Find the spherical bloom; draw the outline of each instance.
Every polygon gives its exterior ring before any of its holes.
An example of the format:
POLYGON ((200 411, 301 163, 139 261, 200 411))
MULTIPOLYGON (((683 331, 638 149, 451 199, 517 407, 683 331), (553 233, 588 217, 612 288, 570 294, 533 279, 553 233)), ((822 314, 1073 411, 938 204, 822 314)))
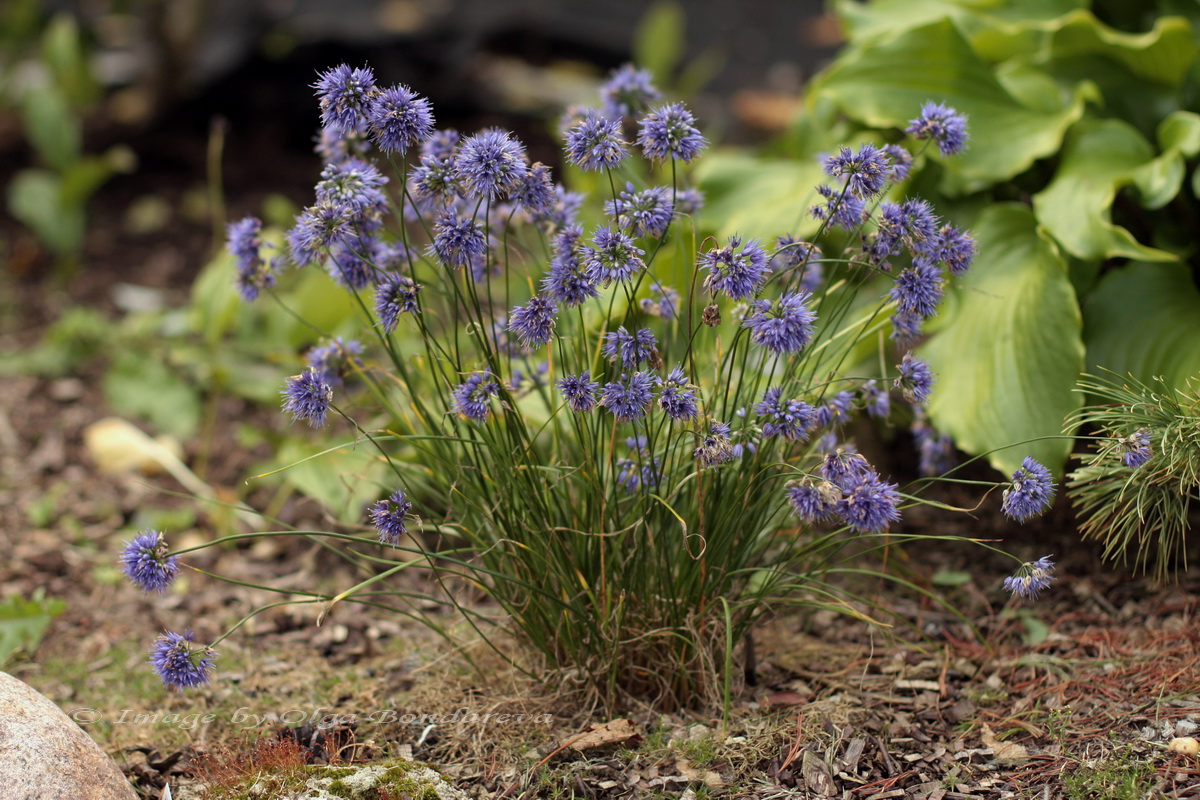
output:
POLYGON ((709 433, 701 440, 700 445, 695 448, 693 454, 701 467, 711 467, 734 459, 734 453, 730 435, 730 427, 727 423, 715 422, 710 425, 709 433))
POLYGON ((253 217, 246 217, 227 226, 227 246, 235 258, 236 270, 236 284, 243 299, 249 302, 255 300, 263 288, 275 285, 276 277, 272 268, 260 257, 263 244, 261 237, 261 221, 253 217))
POLYGON ((924 404, 928 399, 932 388, 934 377, 932 372, 927 363, 921 359, 913 357, 911 353, 906 353, 899 367, 899 376, 895 381, 894 386, 901 390, 906 400, 913 403, 924 404))
POLYGON ((769 274, 769 261, 767 253, 759 244, 758 240, 747 241, 743 247, 741 237, 735 234, 730 237, 726 246, 714 248, 698 255, 697 266, 706 268, 709 272, 703 285, 711 292, 722 292, 735 300, 747 299, 757 292, 769 274))
POLYGON ((490 414, 490 397, 499 393, 501 387, 489 372, 477 372, 468 377, 467 381, 454 388, 452 393, 453 403, 453 410, 463 417, 479 423, 485 422, 490 414))
POLYGON ((556 303, 570 307, 579 306, 587 300, 600 296, 595 282, 581 263, 578 246, 583 230, 577 225, 568 225, 556 235, 553 255, 547 272, 542 281, 542 290, 556 303))
POLYGON ((897 144, 884 145, 883 150, 891 160, 891 165, 888 180, 894 184, 908 177, 913 161, 912 154, 905 148, 897 144))
POLYGON ((591 372, 586 370, 576 376, 569 375, 557 382, 559 389, 571 410, 580 413, 587 413, 593 410, 598 402, 597 391, 600 383, 591 381, 591 372))
POLYGON ((378 501, 369 508, 369 515, 372 523, 378 531, 380 542, 394 547, 398 545, 402 537, 408 534, 407 523, 407 518, 411 511, 413 506, 402 489, 397 489, 388 498, 378 501))
POLYGON ((967 132, 967 118, 948 106, 932 102, 928 102, 922 106, 920 118, 911 120, 906 132, 921 140, 930 139, 935 141, 943 155, 949 156, 961 152, 966 148, 967 132))
POLYGON ((621 422, 634 420, 643 417, 652 399, 653 376, 648 372, 636 372, 631 376, 621 375, 620 380, 607 383, 602 389, 599 404, 607 408, 621 422))
POLYGON ((327 252, 332 245, 343 240, 352 233, 352 216, 349 209, 339 204, 330 202, 319 202, 296 217, 296 224, 286 235, 292 260, 299 266, 307 266, 315 261, 323 252, 327 252))
POLYGON ((342 386, 347 375, 351 373, 355 366, 361 367, 362 362, 359 357, 364 351, 363 345, 355 340, 346 340, 341 337, 336 337, 325 345, 312 348, 308 354, 308 367, 315 371, 332 387, 342 386))
POLYGON ((303 419, 313 428, 323 427, 326 421, 327 414, 332 402, 333 390, 322 374, 310 368, 304 372, 288 378, 286 388, 280 392, 283 398, 282 408, 293 415, 293 421, 303 419))
POLYGON ((924 319, 933 316, 944 294, 941 268, 918 257, 911 267, 905 269, 898 275, 888 297, 895 302, 899 313, 910 318, 924 319))
POLYGON ((837 506, 837 513, 850 528, 859 533, 874 534, 879 533, 887 529, 890 523, 900 519, 899 505, 901 498, 895 484, 885 482, 872 473, 849 488, 837 506))
POLYGON ((329 164, 323 170, 315 189, 318 204, 323 204, 342 209, 354 225, 377 223, 387 209, 387 198, 382 188, 388 180, 373 164, 354 158, 335 164, 329 164))
POLYGON ((831 520, 836 516, 838 504, 843 494, 838 488, 828 481, 815 482, 810 478, 805 478, 799 481, 789 481, 785 487, 788 502, 794 514, 809 525, 831 520))
POLYGON ((122 568, 127 578, 136 586, 146 592, 165 593, 178 574, 179 569, 177 557, 168 555, 168 548, 162 533, 148 529, 126 543, 121 558, 122 568))
POLYGON ((1150 431, 1142 427, 1132 434, 1120 440, 1122 452, 1122 461, 1125 466, 1132 468, 1139 468, 1149 461, 1153 454, 1150 431))
POLYGON ((568 191, 557 183, 554 187, 555 198, 549 209, 542 212, 529 211, 529 215, 532 222, 543 226, 552 231, 560 231, 570 226, 577 224, 578 216, 585 196, 580 193, 568 191))
POLYGON ((705 197, 703 193, 694 187, 691 187, 677 192, 674 200, 675 212, 677 216, 694 216, 700 212, 704 207, 705 197))
POLYGON ((1021 565, 1014 576, 1005 578, 1003 587, 1014 595, 1027 599, 1035 599, 1040 592, 1051 584, 1055 580, 1054 571, 1054 563, 1048 555, 1034 562, 1027 562, 1021 565))
POLYGON ((650 287, 654 297, 644 297, 638 303, 645 314, 666 319, 674 319, 678 311, 680 298, 677 291, 670 287, 665 286, 657 281, 652 281, 650 287))
POLYGON ((558 199, 550 168, 541 162, 536 162, 529 167, 524 180, 520 188, 512 197, 513 202, 522 208, 533 217, 541 218, 552 211, 558 199))
POLYGON ((453 156, 442 158, 427 155, 422 157, 420 165, 413 169, 409 184, 411 193, 418 199, 426 198, 439 200, 444 204, 449 203, 461 193, 456 162, 453 156))
POLYGON ((626 144, 621 138, 621 127, 619 121, 614 121, 601 115, 594 110, 588 110, 583 119, 571 128, 566 135, 565 151, 568 162, 588 171, 595 171, 614 168, 628 155, 626 144))
POLYGON ((826 185, 816 186, 817 193, 826 198, 826 204, 812 207, 809 211, 816 220, 828 220, 835 226, 850 230, 857 228, 867 220, 868 213, 865 201, 850 194, 844 194, 826 185))
POLYGON ((851 148, 843 146, 837 155, 827 157, 824 163, 824 171, 832 177, 846 176, 849 195, 864 200, 871 199, 880 193, 886 185, 891 171, 891 165, 887 156, 872 144, 867 143, 862 145, 858 152, 854 153, 851 148))
POLYGON ((630 334, 622 325, 614 332, 605 332, 602 352, 609 361, 619 361, 624 368, 630 370, 636 369, 642 362, 653 362, 657 356, 657 340, 652 331, 647 328, 638 329, 636 334, 630 334))
POLYGON ((434 120, 429 100, 416 94, 408 86, 398 85, 381 91, 372 102, 367 116, 372 135, 380 150, 405 155, 409 148, 427 139, 433 132, 434 120))
POLYGON ((1023 522, 1041 513, 1051 506, 1055 493, 1055 484, 1049 470, 1031 457, 1026 457, 1022 463, 1022 467, 1012 473, 1012 481, 1009 487, 1003 492, 1002 509, 1005 514, 1014 519, 1023 522))
POLYGON ((368 126, 369 105, 378 92, 375 86, 375 76, 370 68, 353 69, 344 63, 326 72, 319 74, 318 80, 313 86, 319 99, 322 124, 347 135, 365 132, 368 126))
POLYGON ((470 267, 484 259, 487 247, 484 231, 474 220, 468 218, 460 219, 452 212, 444 212, 434 226, 434 239, 427 252, 435 256, 442 264, 451 269, 470 267))
POLYGON ((551 299, 534 295, 525 305, 515 307, 510 314, 508 330, 517 334, 525 348, 535 349, 546 344, 552 336, 557 314, 557 307, 551 299))
POLYGON ((836 486, 844 492, 850 492, 856 486, 870 479, 879 477, 864 456, 843 447, 826 453, 824 460, 819 469, 823 478, 836 486))
POLYGON ((751 341, 779 355, 801 351, 811 341, 816 314, 806 304, 810 294, 804 291, 782 295, 775 305, 763 300, 755 304, 752 311, 741 324, 751 331, 751 341))
POLYGON ((638 142, 648 160, 663 162, 671 158, 690 163, 707 145, 707 140, 695 126, 695 118, 682 103, 674 103, 656 109, 640 121, 638 142))
POLYGON ((908 346, 915 342, 922 334, 922 322, 924 318, 898 311, 891 316, 893 330, 889 338, 903 346, 908 346))
POLYGON ((885 202, 881 204, 874 243, 871 247, 871 254, 879 263, 899 251, 899 245, 903 244, 912 254, 935 255, 941 240, 938 229, 939 221, 928 202, 910 199, 900 203, 885 202))
POLYGON ((209 683, 216 653, 211 647, 193 646, 195 636, 192 631, 187 630, 182 634, 166 632, 159 636, 151 650, 150 662, 159 675, 164 684, 169 688, 182 690, 199 686, 209 683))
POLYGON ((782 387, 771 387, 764 392, 763 399, 753 407, 754 412, 761 417, 768 418, 762 425, 763 437, 780 436, 790 441, 807 441, 809 431, 816 427, 815 411, 811 405, 796 399, 784 401, 782 397, 782 387))
POLYGON ((632 184, 627 184, 625 191, 621 192, 616 200, 607 201, 605 205, 605 213, 613 218, 618 229, 629 230, 633 236, 661 236, 666 233, 673 215, 673 206, 671 198, 671 190, 667 187, 653 187, 641 192, 635 192, 632 184))
POLYGON ((431 157, 438 160, 449 159, 453 158, 461 137, 458 131, 454 129, 444 129, 431 132, 429 137, 423 140, 420 145, 420 156, 425 157, 431 157))
POLYGON ((390 334, 395 328, 402 313, 417 313, 419 309, 417 298, 422 287, 406 276, 395 274, 388 274, 377 284, 375 298, 375 311, 385 332, 390 334))
POLYGON ((352 235, 334 244, 330 249, 329 258, 325 263, 326 270, 337 283, 349 289, 357 291, 369 285, 376 274, 376 264, 388 256, 388 247, 381 239, 371 236, 352 235))
POLYGON ((655 379, 659 390, 659 405, 669 418, 675 421, 685 421, 696 418, 699 414, 698 401, 696 397, 697 387, 689 383, 686 375, 681 367, 675 367, 665 379, 655 379))
POLYGON ((869 416, 876 419, 886 419, 890 413, 890 397, 887 391, 880 388, 876 380, 872 379, 863 383, 860 388, 863 404, 869 416))
POLYGON ((459 147, 456 159, 456 169, 458 181, 469 195, 492 199, 508 197, 520 191, 524 184, 529 169, 523 145, 508 132, 492 127, 473 135, 464 140, 459 147))
POLYGON ((645 255, 643 250, 635 246, 633 239, 621 232, 608 227, 597 231, 590 245, 585 245, 582 249, 582 258, 588 277, 593 283, 607 285, 612 282, 622 282, 630 280, 633 275, 644 269, 645 265, 640 256, 645 255))
POLYGON ((600 91, 605 115, 611 118, 632 117, 644 111, 651 103, 661 99, 661 93, 653 84, 651 73, 645 69, 639 69, 631 64, 625 64, 612 72, 607 82, 601 86, 600 91))
POLYGON ((946 225, 939 230, 938 247, 935 259, 945 263, 953 275, 964 275, 969 269, 976 253, 976 246, 973 238, 970 234, 952 226, 946 225))

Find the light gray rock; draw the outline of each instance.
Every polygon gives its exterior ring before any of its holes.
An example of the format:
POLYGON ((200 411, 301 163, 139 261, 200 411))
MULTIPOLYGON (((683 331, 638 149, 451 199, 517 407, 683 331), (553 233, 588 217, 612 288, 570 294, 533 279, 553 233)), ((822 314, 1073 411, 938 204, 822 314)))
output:
POLYGON ((54 703, 21 681, 0 671, 0 783, 5 800, 55 800, 70 798, 93 800, 137 800, 137 795, 116 765, 87 734, 54 703))

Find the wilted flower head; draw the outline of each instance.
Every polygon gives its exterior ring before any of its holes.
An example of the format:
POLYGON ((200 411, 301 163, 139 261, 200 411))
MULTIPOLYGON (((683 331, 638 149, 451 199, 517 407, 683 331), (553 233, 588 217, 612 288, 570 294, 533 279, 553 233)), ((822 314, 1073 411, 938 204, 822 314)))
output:
POLYGON ((659 108, 644 117, 640 123, 638 141, 647 159, 660 162, 672 159, 690 163, 707 145, 707 140, 695 126, 695 118, 682 103, 674 103, 659 108))
POLYGON ((1132 434, 1120 440, 1122 452, 1122 461, 1126 467, 1139 468, 1149 461, 1153 454, 1150 431, 1142 427, 1132 434))
POLYGON ((1013 472, 1011 485, 1003 492, 1002 511, 1010 517, 1022 522, 1039 514, 1051 506, 1055 492, 1055 485, 1050 471, 1031 457, 1026 457, 1022 463, 1022 467, 1013 472))
POLYGON ((179 569, 177 556, 167 555, 168 548, 162 533, 148 529, 126 543, 121 558, 122 568, 127 578, 136 586, 146 592, 165 593, 178 574, 179 569))
POLYGON ((607 82, 600 87, 604 115, 610 118, 631 117, 641 113, 652 103, 662 98, 661 92, 654 86, 651 73, 645 69, 639 69, 631 64, 625 64, 612 72, 607 82))
POLYGON ((319 99, 322 124, 346 135, 366 132, 368 125, 368 112, 371 101, 378 92, 373 71, 366 67, 353 69, 344 63, 319 75, 318 81, 313 86, 319 99))
POLYGON ((1053 563, 1050 556, 1046 556, 1034 562, 1026 562, 1019 568, 1014 576, 1005 578, 1003 587, 1014 595, 1027 599, 1034 599, 1042 590, 1046 588, 1055 580, 1053 563))
POLYGON ((383 152, 397 152, 402 156, 412 147, 421 143, 432 134, 434 122, 431 105, 428 99, 420 96, 404 85, 398 85, 381 91, 371 104, 368 115, 368 122, 375 142, 383 152))
POLYGON ((700 254, 697 259, 697 267, 706 268, 709 272, 704 282, 705 288, 712 292, 721 292, 736 300, 745 300, 754 295, 764 282, 769 273, 769 258, 757 240, 750 240, 743 245, 741 236, 731 235, 726 246, 713 248, 700 254))
POLYGON ((626 144, 621 137, 621 127, 619 121, 612 120, 593 110, 588 110, 583 118, 567 132, 565 149, 567 161, 584 170, 593 171, 614 168, 627 156, 626 144))
POLYGON ((880 193, 886 185, 891 173, 891 166, 886 155, 872 144, 867 143, 862 145, 856 154, 851 148, 843 146, 837 155, 826 157, 824 164, 825 173, 835 177, 846 177, 848 191, 851 196, 863 200, 871 199, 880 193))
POLYGON ((369 511, 370 518, 379 533, 379 539, 381 543, 397 546, 403 536, 408 535, 407 519, 412 509, 412 503, 408 500, 405 492, 401 489, 397 489, 387 498, 381 500, 372 505, 369 511))
POLYGON ((931 139, 935 141, 943 155, 950 156, 958 153, 966 149, 967 131, 967 118, 948 106, 928 101, 921 109, 921 114, 917 119, 911 120, 906 132, 919 139, 931 139))
POLYGON ((182 690, 199 686, 209 683, 216 653, 212 648, 192 645, 196 635, 191 631, 187 630, 182 634, 167 632, 159 636, 151 650, 150 662, 159 675, 164 684, 169 688, 182 690))
POLYGON ((455 167, 459 182, 468 194, 491 199, 506 198, 519 192, 523 185, 529 169, 523 145, 508 132, 492 127, 471 136, 460 144, 455 161, 455 167))
POLYGON ((734 458, 733 448, 731 440, 731 430, 729 424, 713 421, 707 434, 695 449, 693 454, 701 467, 710 467, 730 461, 734 458))
POLYGON ((913 403, 923 404, 927 401, 933 384, 933 374, 927 363, 921 359, 913 357, 911 353, 906 353, 899 367, 899 376, 895 381, 895 387, 901 390, 906 400, 913 403))
POLYGON ((283 410, 292 414, 295 420, 304 420, 313 428, 323 427, 326 421, 327 414, 332 402, 333 390, 329 383, 322 374, 314 369, 310 368, 304 372, 288 378, 286 388, 280 392, 283 397, 283 410))

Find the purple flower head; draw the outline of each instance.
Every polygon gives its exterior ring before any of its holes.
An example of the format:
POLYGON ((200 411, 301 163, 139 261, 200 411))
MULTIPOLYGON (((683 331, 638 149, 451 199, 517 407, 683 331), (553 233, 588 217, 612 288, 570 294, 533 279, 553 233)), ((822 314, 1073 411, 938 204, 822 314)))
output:
POLYGON ((580 413, 588 413, 594 409, 598 401, 597 391, 600 383, 591 381, 591 372, 586 370, 577 376, 569 375, 557 382, 559 389, 571 410, 580 413))
POLYGON ((416 94, 408 86, 398 85, 381 91, 370 106, 368 120, 373 137, 380 150, 405 155, 410 147, 420 144, 432 135, 434 120, 429 100, 416 94))
POLYGON ((375 237, 353 235, 334 244, 330 251, 330 258, 325 264, 327 272, 338 284, 353 290, 363 289, 372 281, 376 274, 376 264, 389 256, 389 249, 383 241, 375 237))
POLYGON ((578 245, 583 230, 577 225, 569 225, 561 230, 555 237, 554 253, 547 272, 542 281, 542 290, 556 303, 570 307, 581 305, 588 299, 598 297, 599 293, 596 283, 584 268, 580 260, 578 245))
POLYGON ((529 169, 523 145, 508 132, 492 127, 471 136, 461 143, 456 158, 455 165, 458 181, 469 196, 485 197, 489 199, 506 198, 519 192, 523 186, 529 169))
POLYGON ((919 461, 918 469, 921 475, 932 477, 943 475, 954 466, 954 447, 952 438, 948 435, 937 431, 926 421, 918 408, 911 430, 918 451, 919 461))
POLYGON ((893 328, 890 338, 902 346, 908 346, 915 342, 922 334, 922 324, 923 318, 898 311, 891 316, 891 320, 893 328))
POLYGON ((780 436, 789 441, 807 442, 809 431, 816 427, 816 416, 813 407, 798 399, 782 400, 782 387, 771 387, 764 392, 763 399, 753 407, 754 413, 767 419, 762 424, 763 437, 780 436))
POLYGON ((823 280, 822 250, 817 246, 797 239, 789 235, 781 235, 776 240, 778 247, 772 256, 771 265, 774 270, 781 272, 793 269, 802 269, 799 289, 803 292, 814 293, 823 280))
POLYGON ((352 214, 351 210, 339 204, 330 202, 320 202, 308 208, 297 217, 295 226, 286 234, 290 254, 294 263, 302 267, 312 264, 323 252, 327 252, 332 245, 342 241, 352 233, 352 214))
POLYGON ((695 449, 693 455, 702 468, 710 467, 733 460, 734 456, 732 443, 730 437, 731 433, 729 424, 714 421, 710 426, 709 432, 695 449))
POLYGON ((922 108, 920 117, 911 121, 906 132, 921 140, 930 139, 935 141, 943 155, 948 156, 962 152, 966 148, 967 132, 967 118, 948 106, 928 101, 922 108))
POLYGON ((525 305, 515 307, 510 314, 508 330, 517 334, 524 346, 531 349, 536 349, 546 344, 551 338, 556 320, 557 308, 553 300, 535 295, 525 305))
POLYGON ((927 363, 921 359, 913 357, 911 353, 906 353, 899 367, 899 376, 894 382, 895 387, 901 390, 906 400, 911 403, 924 404, 928 399, 932 388, 934 377, 927 363))
POLYGON ((585 245, 582 249, 582 258, 588 277, 593 283, 607 285, 613 282, 624 282, 630 280, 634 274, 646 268, 641 258, 645 251, 635 246, 633 239, 619 231, 606 227, 597 231, 590 245, 585 245))
POLYGON ((602 352, 607 359, 614 362, 618 361, 626 370, 635 370, 642 362, 651 362, 657 359, 657 340, 652 331, 647 328, 638 329, 635 334, 630 334, 622 325, 614 332, 605 332, 602 352))
POLYGON ((886 419, 890 413, 890 397, 887 391, 880 388, 876 380, 872 379, 863 383, 860 388, 863 404, 869 416, 876 419, 886 419))
POLYGON ((673 208, 670 189, 666 187, 653 187, 641 192, 635 192, 632 184, 627 184, 625 191, 621 192, 616 200, 607 201, 605 205, 605 213, 614 219, 617 228, 628 231, 635 237, 647 236, 658 237, 666 233, 673 215, 673 208))
POLYGON ((594 110, 588 110, 583 118, 567 132, 565 149, 567 161, 587 171, 597 171, 616 167, 628 154, 625 143, 622 139, 620 123, 601 115, 594 110))
POLYGON ((810 525, 829 521, 835 518, 842 493, 837 487, 827 481, 814 482, 810 477, 797 481, 789 481, 785 488, 788 502, 796 516, 810 525))
POLYGON ((811 341, 816 314, 805 304, 810 296, 806 291, 784 294, 774 305, 764 302, 745 318, 742 325, 751 331, 752 341, 778 355, 799 352, 811 341))
POLYGON ((864 456, 843 447, 827 453, 819 469, 822 477, 836 486, 844 492, 850 492, 857 486, 868 480, 879 478, 864 456))
POLYGON ((1022 463, 1022 467, 1012 473, 1012 481, 1009 487, 1003 492, 1002 509, 1005 514, 1014 519, 1023 522, 1043 512, 1051 506, 1055 493, 1055 484, 1049 470, 1031 457, 1026 457, 1022 463))
POLYGON ((281 393, 283 400, 282 407, 284 411, 293 414, 293 421, 304 420, 313 428, 323 427, 326 421, 327 414, 332 402, 333 389, 321 373, 309 368, 305 372, 288 378, 286 387, 281 393))
POLYGON ((746 300, 757 292, 770 273, 768 254, 759 244, 758 240, 750 240, 743 246, 741 237, 735 234, 729 237, 728 244, 723 247, 716 247, 699 255, 697 259, 697 266, 706 268, 709 272, 705 279, 704 285, 711 293, 722 292, 735 300, 746 300))
POLYGON ((130 582, 145 592, 165 593, 178 574, 179 568, 177 556, 168 555, 168 547, 162 533, 148 529, 126 543, 121 558, 122 569, 130 582))
POLYGON ((831 401, 821 408, 827 410, 828 418, 822 423, 826 425, 842 425, 849 422, 854 406, 854 394, 850 391, 844 390, 836 393, 831 401))
POLYGON ((953 226, 948 225, 942 227, 939 232, 938 244, 935 259, 944 262, 953 275, 964 275, 969 269, 976 253, 976 246, 973 237, 968 233, 953 226))
POLYGON ((891 165, 885 153, 871 144, 862 144, 857 154, 848 147, 842 147, 837 155, 826 157, 823 168, 827 174, 834 177, 846 177, 849 195, 862 200, 868 200, 876 196, 885 188, 891 173, 891 165))
POLYGON ((695 118, 682 103, 674 103, 658 108, 640 120, 638 141, 646 157, 652 161, 662 162, 669 159, 690 162, 707 146, 707 140, 695 126, 695 118))
POLYGON ((321 375, 322 379, 332 387, 340 387, 348 374, 352 372, 355 366, 361 367, 362 362, 359 357, 364 351, 363 345, 355 340, 346 340, 339 336, 324 345, 312 348, 308 354, 308 367, 321 375))
POLYGON ((413 170, 409 184, 411 193, 418 199, 436 199, 445 205, 461 194, 461 187, 454 157, 438 158, 434 156, 423 156, 420 165, 413 170))
POLYGON ((652 281, 650 289, 655 295, 651 297, 645 297, 640 300, 640 307, 647 315, 669 319, 674 319, 679 308, 680 296, 673 288, 665 286, 657 281, 652 281))
POLYGON ((320 73, 318 80, 313 86, 319 99, 322 125, 336 130, 345 135, 352 135, 366 132, 370 105, 377 93, 373 71, 366 67, 354 70, 344 63, 324 73, 320 73))
POLYGON ((209 683, 216 653, 211 647, 193 646, 195 634, 188 629, 182 634, 166 632, 159 636, 151 650, 150 662, 166 686, 172 689, 182 690, 199 686, 209 683))
POLYGON ((549 208, 543 212, 529 211, 531 221, 547 228, 551 231, 557 232, 576 224, 584 197, 581 193, 567 191, 557 183, 554 187, 554 200, 549 208))
POLYGON ((458 131, 454 129, 444 129, 431 132, 429 137, 423 140, 420 145, 420 156, 425 157, 430 157, 437 160, 451 159, 455 154, 461 137, 458 131))
POLYGON ((628 493, 635 493, 640 486, 654 489, 662 480, 661 459, 644 456, 636 461, 630 458, 624 458, 617 461, 616 465, 618 472, 616 480, 628 493))
POLYGON ((380 281, 376 288, 375 303, 376 313, 385 332, 390 334, 396 327, 400 315, 404 313, 418 314, 419 308, 417 297, 422 287, 406 276, 395 274, 389 274, 380 281))
POLYGON ((605 116, 612 118, 632 117, 643 112, 649 105, 662 97, 661 93, 653 84, 651 73, 645 69, 639 69, 631 64, 626 64, 611 72, 607 82, 601 86, 600 91, 605 116))
POLYGON ((925 201, 917 199, 907 199, 901 203, 882 203, 878 223, 880 234, 902 243, 913 253, 926 255, 936 252, 941 239, 938 227, 940 223, 931 206, 925 201))
POLYGON ((379 535, 379 541, 383 544, 388 544, 394 547, 398 546, 402 537, 408 535, 407 518, 411 511, 413 506, 402 489, 397 489, 388 498, 378 501, 369 508, 369 516, 379 535))
POLYGON ((325 164, 334 164, 343 162, 351 158, 363 158, 370 150, 369 142, 359 133, 347 135, 332 127, 323 126, 315 141, 314 152, 319 155, 325 164))
POLYGON ((1048 587, 1055 580, 1054 571, 1054 563, 1048 555, 1034 562, 1027 562, 1021 565, 1014 576, 1004 578, 1004 588, 1015 596, 1027 599, 1035 599, 1040 592, 1048 587))
POLYGON ((553 211, 558 199, 550 168, 541 162, 536 162, 530 166, 523 183, 519 190, 513 195, 513 202, 524 210, 532 217, 538 219, 553 211))
POLYGON ((490 414, 490 398, 499 393, 501 387, 489 372, 476 372, 452 391, 452 409, 461 416, 479 423, 485 422, 490 414))
POLYGON ((896 302, 898 313, 908 318, 926 319, 933 316, 944 294, 942 271, 936 264, 917 258, 913 265, 899 273, 888 297, 896 302))
POLYGON ((688 378, 681 367, 675 367, 665 379, 655 379, 659 390, 659 407, 674 421, 687 421, 695 418, 699 415, 698 401, 696 397, 697 387, 689 383, 688 378))
POLYGON ((850 528, 859 533, 876 534, 887 530, 890 523, 900 519, 899 505, 901 498, 895 484, 885 482, 872 473, 849 488, 837 505, 837 513, 850 528))
POLYGON ((236 268, 236 282, 240 295, 248 302, 255 300, 262 289, 275 285, 276 277, 272 268, 260 257, 263 244, 261 237, 261 222, 253 217, 246 217, 227 226, 227 246, 235 258, 236 268))
POLYGON ((816 191, 826 199, 826 204, 812 207, 809 211, 814 218, 822 221, 827 220, 835 226, 850 230, 857 228, 865 222, 868 216, 865 201, 850 194, 843 195, 838 191, 826 185, 816 186, 816 191))
POLYGON ((451 269, 470 267, 483 260, 487 249, 487 245, 483 229, 470 218, 459 219, 453 212, 444 212, 434 226, 434 239, 427 252, 435 256, 442 264, 451 269))
POLYGON ((652 399, 652 388, 655 380, 650 372, 635 372, 632 376, 621 375, 619 380, 607 383, 602 389, 599 404, 607 408, 620 422, 631 421, 643 417, 652 399))
POLYGON ((1119 441, 1122 452, 1122 461, 1125 466, 1136 469, 1146 464, 1153 455, 1151 435, 1148 429, 1142 428, 1119 441))
POLYGON ((912 154, 905 148, 897 144, 890 144, 883 147, 883 150, 891 161, 891 165, 888 180, 893 183, 897 183, 908 177, 913 161, 912 154))

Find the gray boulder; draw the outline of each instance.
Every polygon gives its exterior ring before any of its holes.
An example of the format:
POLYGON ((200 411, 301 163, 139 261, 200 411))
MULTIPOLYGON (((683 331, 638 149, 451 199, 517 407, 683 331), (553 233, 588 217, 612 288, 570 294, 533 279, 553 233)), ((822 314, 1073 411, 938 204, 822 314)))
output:
POLYGON ((137 795, 116 765, 87 734, 54 703, 26 684, 6 673, 0 671, 0 782, 5 800, 46 800, 62 798, 86 798, 90 800, 137 800, 137 795))

